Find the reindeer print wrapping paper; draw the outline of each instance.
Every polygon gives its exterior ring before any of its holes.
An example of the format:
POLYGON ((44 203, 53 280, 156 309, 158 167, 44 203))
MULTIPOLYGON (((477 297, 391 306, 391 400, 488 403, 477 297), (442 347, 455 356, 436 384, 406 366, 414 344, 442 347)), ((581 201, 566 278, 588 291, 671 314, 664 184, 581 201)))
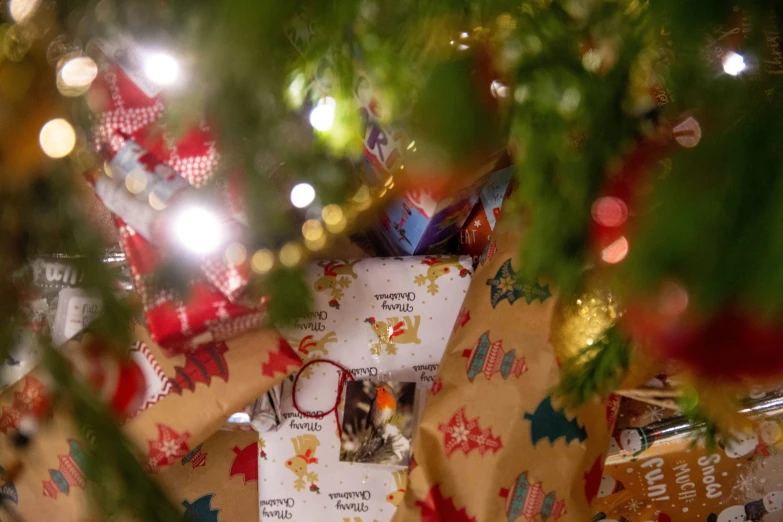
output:
MULTIPOLYGON (((308 280, 315 292, 314 312, 281 332, 303 360, 328 359, 350 369, 355 378, 417 383, 420 404, 435 382, 434 375, 447 340, 458 317, 461 304, 471 279, 470 257, 408 257, 366 259, 358 261, 321 261, 310 266, 308 280)), ((340 462, 340 439, 334 413, 318 419, 304 417, 292 406, 292 380, 285 380, 281 404, 282 424, 276 431, 261 434, 261 452, 259 456, 260 517, 262 521, 290 520, 294 521, 381 522, 390 520, 406 489, 407 475, 404 468, 340 462)), ((328 364, 315 364, 305 369, 297 382, 297 402, 303 411, 328 411, 336 401, 339 372, 328 364)))
POLYGON ((576 410, 564 408, 552 393, 560 375, 549 339, 549 326, 555 299, 552 288, 544 281, 526 280, 519 277, 520 223, 501 215, 491 240, 480 259, 440 365, 413 442, 413 453, 408 487, 392 521, 397 522, 515 522, 588 522, 592 514, 590 503, 597 494, 616 409, 596 401, 576 410))
MULTIPOLYGON (((147 385, 144 409, 125 423, 124 428, 130 439, 136 443, 143 467, 165 482, 168 471, 179 468, 184 458, 198 463, 202 457, 195 450, 224 424, 227 417, 277 384, 302 363, 276 330, 262 330, 233 339, 225 343, 213 343, 188 354, 167 358, 142 327, 136 326, 134 333, 137 340, 130 354, 142 367, 147 385)), ((12 486, 0 484, 0 496, 3 486, 8 494, 13 490, 13 506, 25 520, 67 522, 73 520, 90 520, 85 490, 88 480, 84 473, 82 456, 86 448, 69 416, 57 410, 51 419, 44 421, 23 455, 24 469, 12 486)), ((25 412, 43 412, 47 401, 44 375, 34 370, 0 396, 0 451, 6 462, 14 462, 16 451, 11 442, 11 436, 25 412)), ((257 461, 256 441, 257 435, 253 432, 249 442, 238 448, 245 452, 241 468, 247 470, 245 477, 250 481, 257 461)), ((67 351, 80 349, 78 341, 71 341, 62 348, 67 351)), ((181 498, 194 503, 211 491, 194 498, 181 498)), ((232 520, 218 514, 216 518, 207 518, 202 520, 232 520)), ((254 500, 258 496, 253 482, 254 500)))

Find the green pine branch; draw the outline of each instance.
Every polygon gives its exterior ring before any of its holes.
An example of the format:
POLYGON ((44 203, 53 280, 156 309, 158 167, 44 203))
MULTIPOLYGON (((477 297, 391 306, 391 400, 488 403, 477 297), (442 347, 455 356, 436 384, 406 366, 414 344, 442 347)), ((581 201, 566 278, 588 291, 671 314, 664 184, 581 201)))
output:
POLYGON ((629 369, 631 349, 629 339, 620 332, 617 327, 613 326, 597 341, 593 345, 582 348, 578 354, 567 360, 561 365, 560 380, 556 393, 561 396, 569 407, 574 408, 584 404, 591 400, 596 395, 603 397, 616 390, 626 375, 629 369))

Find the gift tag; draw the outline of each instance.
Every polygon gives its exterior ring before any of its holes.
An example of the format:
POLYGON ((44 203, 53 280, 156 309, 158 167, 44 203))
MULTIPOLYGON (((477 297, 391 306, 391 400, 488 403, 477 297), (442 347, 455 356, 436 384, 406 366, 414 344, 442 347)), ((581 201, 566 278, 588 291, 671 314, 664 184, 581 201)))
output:
POLYGON ((411 449, 411 440, 417 419, 416 383, 388 381, 378 382, 365 380, 346 382, 345 403, 342 419, 342 431, 340 453, 340 461, 345 462, 399 466, 406 466, 410 463, 411 449))
POLYGON ((80 332, 99 315, 102 309, 102 300, 86 290, 77 288, 66 288, 60 292, 54 324, 52 331, 52 338, 55 345, 59 346, 80 332))

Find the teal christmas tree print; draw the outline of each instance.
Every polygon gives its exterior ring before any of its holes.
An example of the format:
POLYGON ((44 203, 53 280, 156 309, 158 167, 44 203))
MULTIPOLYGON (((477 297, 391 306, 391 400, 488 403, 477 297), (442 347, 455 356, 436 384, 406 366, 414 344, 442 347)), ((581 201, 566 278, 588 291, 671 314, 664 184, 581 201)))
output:
POLYGON ((587 437, 584 427, 579 425, 576 418, 569 420, 566 416, 563 409, 554 410, 550 395, 539 403, 534 413, 524 413, 523 419, 530 421, 530 429, 532 441, 534 446, 542 439, 547 438, 552 446, 555 441, 562 437, 565 438, 566 444, 570 444, 572 441, 577 440, 582 443, 587 437))
POLYGON ((543 286, 537 282, 527 283, 519 280, 517 274, 512 268, 511 258, 508 258, 500 267, 495 277, 487 280, 486 284, 491 287, 490 292, 491 304, 494 309, 501 301, 508 299, 510 305, 519 299, 524 298, 527 304, 531 304, 533 301, 538 300, 542 303, 552 295, 547 284, 543 286))
POLYGON ((195 502, 191 503, 186 500, 181 503, 185 508, 184 518, 185 522, 218 522, 218 517, 219 509, 211 509, 211 501, 215 494, 208 494, 198 498, 195 502))

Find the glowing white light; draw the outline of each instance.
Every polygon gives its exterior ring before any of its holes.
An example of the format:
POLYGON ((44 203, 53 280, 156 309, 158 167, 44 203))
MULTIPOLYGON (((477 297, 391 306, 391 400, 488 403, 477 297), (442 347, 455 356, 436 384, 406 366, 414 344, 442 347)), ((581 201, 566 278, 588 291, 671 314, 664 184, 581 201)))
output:
POLYGON ((80 56, 67 61, 60 69, 60 76, 64 84, 70 87, 86 87, 95 79, 98 73, 98 67, 94 60, 86 56, 80 56))
POLYGON ((729 51, 725 56, 723 60, 723 68, 726 73, 735 77, 746 69, 746 65, 743 56, 736 53, 729 51))
POLYGON ((309 117, 310 124, 317 130, 322 131, 328 131, 334 124, 336 108, 336 101, 331 97, 322 97, 312 110, 309 117))
POLYGON ((48 121, 42 128, 39 135, 39 143, 44 153, 48 156, 54 158, 61 158, 67 156, 74 148, 76 141, 76 136, 73 127, 65 119, 59 118, 48 121))
POLYGON ((490 89, 493 97, 498 98, 498 97, 502 98, 506 98, 509 92, 509 88, 500 82, 496 80, 491 83, 490 89))
POLYGON ((11 0, 9 10, 11 16, 17 23, 21 23, 32 15, 38 7, 40 3, 40 0, 11 0))
POLYGON ((290 196, 291 203, 298 208, 303 208, 308 206, 314 201, 316 194, 314 188, 309 183, 300 183, 293 187, 290 196))
POLYGON ((460 38, 463 39, 464 39, 468 38, 469 34, 467 32, 463 32, 460 34, 460 38))
POLYGON ((220 220, 217 215, 202 207, 187 207, 182 210, 174 221, 174 236, 179 243, 192 252, 203 255, 216 251, 223 241, 223 228, 220 220))
POLYGON ((163 85, 171 85, 179 78, 179 65, 175 58, 168 54, 159 52, 149 53, 143 56, 143 67, 145 75, 156 84, 163 85))

